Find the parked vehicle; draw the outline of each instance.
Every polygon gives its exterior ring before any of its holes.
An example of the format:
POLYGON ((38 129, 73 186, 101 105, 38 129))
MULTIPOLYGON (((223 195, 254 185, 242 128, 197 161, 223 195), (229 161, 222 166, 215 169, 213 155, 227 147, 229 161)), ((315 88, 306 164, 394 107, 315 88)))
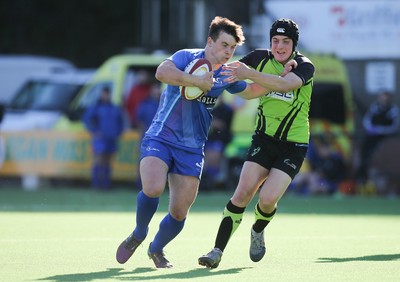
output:
POLYGON ((17 92, 7 106, 1 127, 2 132, 37 130, 35 129, 46 130, 53 129, 60 117, 66 113, 72 101, 94 73, 94 70, 73 70, 73 71, 50 73, 47 72, 31 75, 23 85, 17 92))
POLYGON ((25 55, 0 55, 0 103, 5 104, 12 100, 13 96, 31 75, 38 73, 54 73, 77 69, 76 68, 73 63, 67 60, 59 58, 43 56, 25 55))
POLYGON ((136 82, 137 73, 144 70, 154 77, 157 66, 169 55, 131 54, 123 54, 114 56, 105 61, 97 70, 93 76, 81 90, 72 102, 67 115, 62 116, 55 128, 62 130, 67 129, 82 130, 80 120, 82 114, 87 108, 95 103, 101 94, 101 90, 106 86, 111 90, 111 95, 114 103, 123 106, 124 100, 136 82))

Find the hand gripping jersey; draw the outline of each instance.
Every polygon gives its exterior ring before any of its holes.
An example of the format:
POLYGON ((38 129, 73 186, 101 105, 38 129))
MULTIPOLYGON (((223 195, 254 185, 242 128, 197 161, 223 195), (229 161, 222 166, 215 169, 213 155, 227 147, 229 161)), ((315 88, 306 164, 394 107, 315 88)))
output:
MULTIPOLYGON (((275 139, 292 142, 308 144, 309 140, 309 113, 311 98, 314 72, 315 70, 314 66, 310 60, 296 51, 292 55, 291 59, 295 59, 298 65, 292 72, 299 76, 303 80, 303 85, 298 89, 285 93, 281 93, 272 91, 259 98, 260 100, 255 131, 259 134, 264 134, 275 139)), ((251 52, 241 59, 240 61, 253 68, 263 73, 276 75, 280 75, 285 66, 275 60, 270 50, 264 49, 259 49, 251 52)))
MULTIPOLYGON (((223 81, 226 76, 220 75, 222 67, 214 71, 213 80, 214 78, 214 85, 210 91, 196 100, 187 100, 182 97, 180 93, 179 86, 167 85, 160 98, 160 105, 150 127, 147 131, 144 138, 152 138, 172 145, 181 148, 201 153, 205 144, 212 119, 211 111, 216 103, 219 96, 226 90, 230 93, 238 93, 244 91, 247 85, 246 82, 242 81, 230 84, 223 81)), ((167 59, 172 61, 178 69, 183 70, 193 60, 197 58, 204 58, 204 49, 184 49, 177 52, 167 59)))

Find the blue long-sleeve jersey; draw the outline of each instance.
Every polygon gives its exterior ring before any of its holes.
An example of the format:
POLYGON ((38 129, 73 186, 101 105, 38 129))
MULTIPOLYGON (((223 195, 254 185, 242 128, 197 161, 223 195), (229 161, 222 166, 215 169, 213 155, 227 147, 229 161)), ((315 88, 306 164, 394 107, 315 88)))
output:
MULTIPOLYGON (((165 142, 181 148, 197 152, 201 152, 207 139, 209 129, 212 119, 211 111, 216 103, 219 96, 226 90, 230 93, 238 93, 243 91, 247 86, 246 82, 241 81, 230 84, 223 81, 226 76, 221 76, 222 67, 214 71, 214 85, 208 93, 195 100, 187 100, 181 96, 179 86, 167 85, 160 97, 160 105, 151 125, 147 131, 144 138, 151 138, 165 142)), ((193 60, 199 58, 204 58, 204 49, 184 49, 178 51, 167 59, 172 61, 178 69, 183 70, 193 60)))

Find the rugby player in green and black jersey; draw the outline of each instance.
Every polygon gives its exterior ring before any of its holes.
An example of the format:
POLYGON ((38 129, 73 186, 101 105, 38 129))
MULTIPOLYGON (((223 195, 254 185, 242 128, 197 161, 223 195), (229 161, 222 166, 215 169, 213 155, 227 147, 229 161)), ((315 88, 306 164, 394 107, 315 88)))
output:
MULTIPOLYGON (((307 151, 309 139, 309 123, 308 119, 315 68, 308 58, 296 51, 299 35, 298 25, 292 19, 278 19, 272 25, 270 32, 270 49, 258 49, 251 52, 238 61, 230 64, 225 68, 226 73, 231 75, 226 79, 231 82, 248 79, 265 88, 265 92, 260 98, 254 135, 243 166, 238 184, 233 196, 225 207, 213 249, 208 254, 201 256, 198 260, 199 264, 211 268, 217 268, 229 240, 236 230, 241 222, 245 209, 259 190, 258 201, 254 209, 255 221, 251 229, 251 238, 249 255, 252 261, 257 262, 262 259, 266 251, 264 237, 264 230, 276 213, 278 202, 301 167, 307 151), (280 76, 289 60, 296 60, 297 66, 284 76, 280 76)), ((248 100, 261 95, 244 96, 248 100)))

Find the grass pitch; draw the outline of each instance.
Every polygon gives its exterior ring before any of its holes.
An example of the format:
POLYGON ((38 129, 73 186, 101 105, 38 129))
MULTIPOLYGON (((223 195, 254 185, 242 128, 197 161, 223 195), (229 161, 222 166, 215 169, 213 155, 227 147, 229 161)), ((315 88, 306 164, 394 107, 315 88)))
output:
POLYGON ((275 219, 268 227, 266 235, 267 253, 262 261, 253 264, 248 255, 250 227, 253 222, 253 202, 246 211, 241 225, 229 243, 219 267, 210 271, 197 265, 197 258, 212 248, 223 208, 232 193, 201 193, 193 207, 181 234, 165 248, 168 259, 175 265, 173 269, 156 269, 146 254, 148 245, 154 236, 159 224, 167 209, 168 194, 161 199, 159 211, 152 221, 148 237, 129 261, 122 266, 115 261, 115 251, 121 241, 131 232, 134 225, 135 199, 137 192, 122 189, 107 193, 96 193, 90 190, 61 188, 45 189, 29 192, 23 191, 19 188, 0 188, 0 276, 2 281, 182 281, 270 281, 400 281, 400 199, 356 197, 344 198, 309 197, 296 197, 289 194, 282 199, 275 219))

